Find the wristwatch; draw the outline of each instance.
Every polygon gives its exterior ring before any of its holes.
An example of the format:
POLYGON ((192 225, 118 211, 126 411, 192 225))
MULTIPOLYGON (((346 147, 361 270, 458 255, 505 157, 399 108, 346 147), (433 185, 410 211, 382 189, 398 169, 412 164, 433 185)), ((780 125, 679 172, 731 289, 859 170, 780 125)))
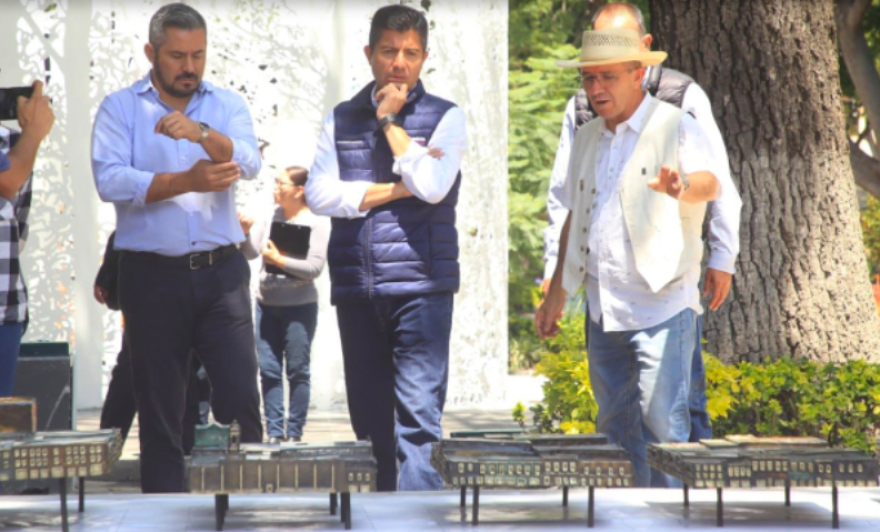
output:
POLYGON ((682 189, 682 193, 687 192, 690 187, 690 183, 686 176, 682 173, 681 175, 682 185, 683 185, 682 189))
POLYGON ((386 124, 391 123, 401 125, 398 116, 394 113, 390 113, 378 121, 378 130, 382 130, 386 124))
POLYGON ((203 122, 199 122, 199 126, 201 130, 201 135, 198 141, 199 144, 203 143, 207 138, 211 129, 209 125, 203 122))

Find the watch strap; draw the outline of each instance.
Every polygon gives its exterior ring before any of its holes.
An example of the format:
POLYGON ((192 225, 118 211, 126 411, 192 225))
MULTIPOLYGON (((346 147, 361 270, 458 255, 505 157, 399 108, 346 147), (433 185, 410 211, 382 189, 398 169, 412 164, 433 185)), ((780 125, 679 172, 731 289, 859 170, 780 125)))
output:
POLYGON ((400 124, 399 119, 397 114, 393 113, 390 113, 378 121, 378 130, 382 130, 386 124, 391 123, 400 124))
POLYGON ((199 145, 206 140, 208 136, 211 129, 209 125, 204 122, 199 122, 199 126, 201 130, 201 135, 198 141, 199 145))

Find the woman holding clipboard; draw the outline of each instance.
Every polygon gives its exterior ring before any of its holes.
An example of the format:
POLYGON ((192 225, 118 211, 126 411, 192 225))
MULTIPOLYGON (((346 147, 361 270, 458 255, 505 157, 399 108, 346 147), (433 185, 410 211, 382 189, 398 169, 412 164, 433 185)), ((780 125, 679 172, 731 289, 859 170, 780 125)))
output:
POLYGON ((240 249, 248 259, 263 257, 256 309, 256 347, 258 356, 268 439, 270 443, 301 440, 310 399, 310 349, 316 328, 318 295, 314 282, 324 268, 329 232, 329 224, 309 211, 303 191, 309 171, 300 167, 289 167, 277 179, 274 191, 276 208, 272 216, 256 222, 246 217, 239 216, 247 238, 240 249), (285 373, 289 386, 287 427, 285 431, 284 401, 282 377, 285 373))

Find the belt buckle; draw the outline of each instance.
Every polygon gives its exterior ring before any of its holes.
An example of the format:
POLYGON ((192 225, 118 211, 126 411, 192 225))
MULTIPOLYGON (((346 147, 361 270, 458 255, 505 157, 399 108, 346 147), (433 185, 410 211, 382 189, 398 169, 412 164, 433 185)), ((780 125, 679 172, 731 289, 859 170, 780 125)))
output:
POLYGON ((200 269, 205 266, 213 266, 214 250, 210 251, 202 252, 191 254, 189 257, 189 264, 190 270, 196 270, 200 269), (197 261, 205 256, 208 258, 207 264, 199 264, 197 261))

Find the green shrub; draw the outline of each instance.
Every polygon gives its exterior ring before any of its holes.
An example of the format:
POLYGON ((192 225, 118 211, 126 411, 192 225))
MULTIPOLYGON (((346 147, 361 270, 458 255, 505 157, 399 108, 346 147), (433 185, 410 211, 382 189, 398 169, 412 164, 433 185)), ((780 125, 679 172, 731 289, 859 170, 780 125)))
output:
MULTIPOLYGON (((731 434, 753 434, 761 436, 814 436, 826 439, 831 445, 852 447, 876 455, 877 434, 880 429, 880 365, 859 361, 850 361, 844 364, 821 364, 801 359, 783 358, 758 364, 746 363, 728 366, 704 351, 703 356, 707 374, 708 410, 716 438, 731 434)), ((594 431, 597 408, 590 385, 586 353, 582 344, 576 345, 575 328, 570 328, 568 336, 559 341, 567 347, 557 352, 547 352, 535 371, 549 379, 544 385, 544 400, 531 408, 533 429, 543 432, 581 433, 594 431)), ((526 410, 521 403, 513 411, 514 420, 526 427, 526 410)))

